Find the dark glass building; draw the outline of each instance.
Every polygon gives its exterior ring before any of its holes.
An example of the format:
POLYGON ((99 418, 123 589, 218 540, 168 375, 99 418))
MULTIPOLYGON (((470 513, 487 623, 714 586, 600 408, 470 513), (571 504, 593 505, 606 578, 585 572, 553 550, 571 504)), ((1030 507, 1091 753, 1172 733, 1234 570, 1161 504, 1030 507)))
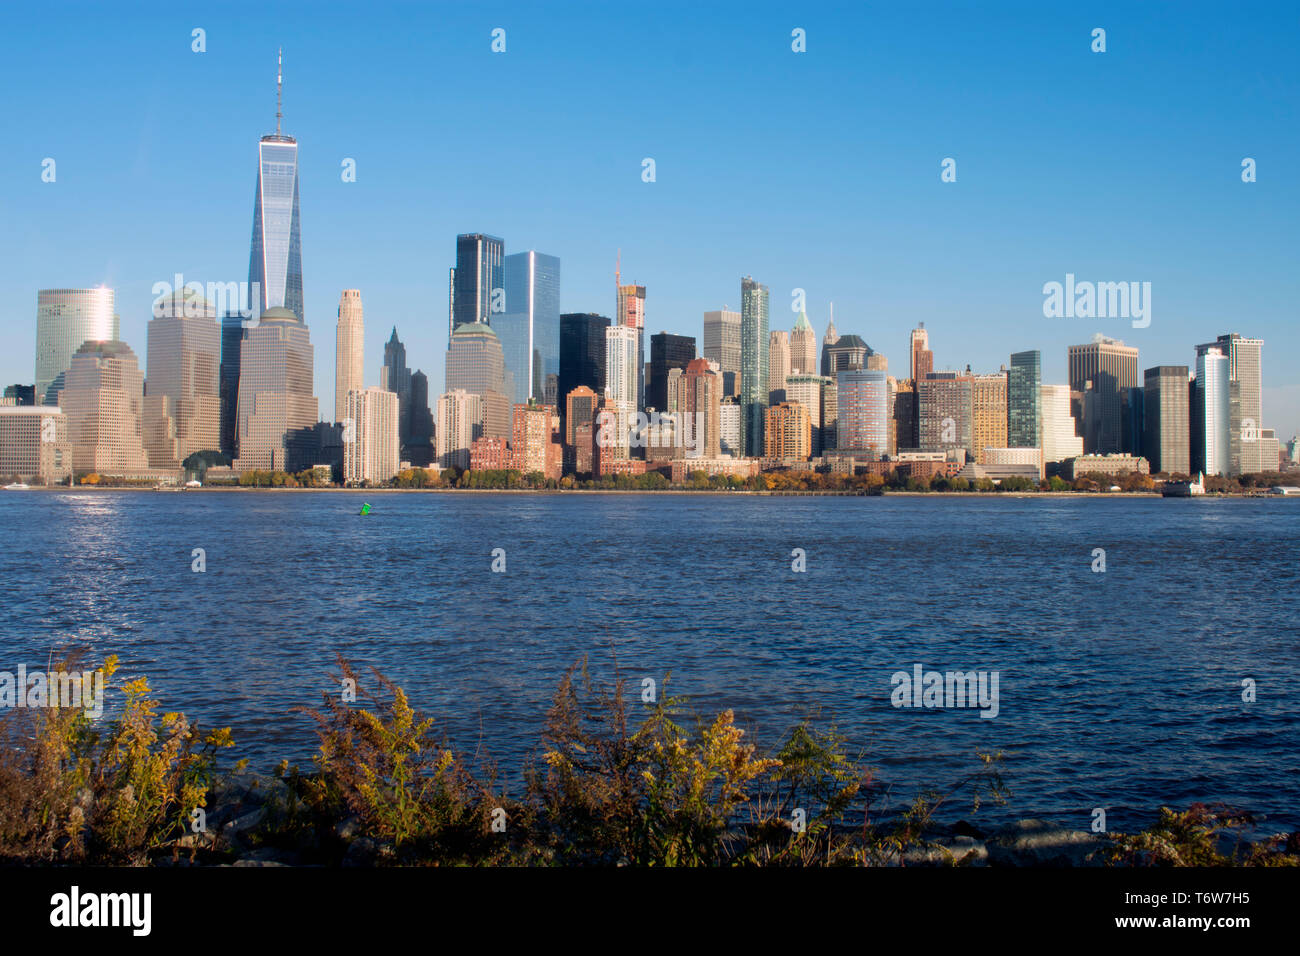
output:
POLYGON ((239 313, 228 313, 221 319, 221 348, 219 374, 220 425, 220 451, 232 459, 237 457, 236 430, 241 348, 244 331, 244 319, 239 313))
POLYGON ((612 321, 607 317, 591 313, 563 314, 560 318, 560 355, 557 392, 557 403, 562 410, 565 406, 568 394, 580 385, 590 388, 600 397, 604 395, 606 383, 606 332, 612 321))
POLYGON ((1008 372, 1007 395, 1007 447, 1018 448, 1042 447, 1041 364, 1041 352, 1034 350, 1011 354, 1008 372))
POLYGON ((746 276, 741 281, 741 372, 742 454, 747 457, 761 457, 764 451, 765 413, 768 404, 769 348, 769 296, 767 287, 746 276))
POLYGON ((463 234, 456 237, 456 265, 451 276, 451 321, 449 336, 456 326, 472 322, 490 323, 493 289, 504 289, 503 263, 504 257, 504 243, 502 239, 482 234, 463 234))
POLYGON ((696 341, 694 337, 661 332, 651 336, 649 372, 646 387, 646 407, 665 412, 668 402, 668 373, 674 368, 684 370, 696 357, 696 341))

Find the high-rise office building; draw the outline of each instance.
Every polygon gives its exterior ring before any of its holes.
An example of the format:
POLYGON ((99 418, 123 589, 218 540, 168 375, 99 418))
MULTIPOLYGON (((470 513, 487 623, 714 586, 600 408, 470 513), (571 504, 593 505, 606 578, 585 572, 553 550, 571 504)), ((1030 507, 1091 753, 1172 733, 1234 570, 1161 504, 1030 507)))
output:
POLYGON ((770 331, 768 341, 769 369, 767 383, 768 399, 770 403, 779 403, 785 400, 785 391, 786 381, 791 369, 791 354, 789 332, 778 329, 770 331))
POLYGON ((50 289, 38 291, 38 301, 34 393, 37 404, 55 404, 47 393, 57 377, 70 368, 72 357, 85 341, 116 341, 119 336, 119 317, 115 314, 114 290, 105 286, 91 289, 50 289))
POLYGON ((145 443, 150 465, 160 469, 177 469, 191 453, 220 449, 220 404, 219 371, 220 333, 214 307, 191 289, 178 291, 155 304, 147 335, 147 387, 142 409, 145 443))
POLYGON ((533 251, 505 256, 503 269, 505 298, 505 312, 492 316, 492 325, 501 344, 506 363, 514 382, 512 403, 545 402, 547 376, 558 376, 560 345, 560 259, 533 251))
POLYGON ((1044 464, 1058 463, 1083 455, 1083 438, 1077 434, 1077 423, 1072 411, 1071 386, 1063 385, 1041 385, 1040 390, 1042 460, 1044 464))
POLYGON ((816 334, 806 316, 805 312, 801 310, 790 336, 790 374, 816 375, 818 371, 816 334))
POLYGON ((1228 360, 1230 381, 1229 439, 1229 474, 1234 475, 1276 470, 1278 462, 1270 460, 1275 456, 1259 441, 1263 430, 1262 413, 1262 339, 1246 338, 1237 333, 1219 335, 1215 342, 1197 346, 1197 352, 1216 346, 1228 360))
POLYGON ((462 389, 456 389, 440 395, 436 403, 435 454, 439 468, 458 468, 464 470, 469 468, 471 447, 475 441, 483 437, 484 422, 486 415, 482 396, 462 389))
POLYGON ((1036 350, 1013 353, 1010 357, 1010 366, 1007 373, 1007 411, 1006 440, 1007 446, 1015 448, 1042 447, 1041 368, 1041 353, 1036 350))
POLYGON ((313 464, 320 444, 314 432, 318 417, 318 403, 313 391, 314 353, 307 328, 291 310, 272 306, 264 312, 256 325, 246 328, 241 344, 240 371, 237 408, 236 437, 238 456, 234 463, 235 470, 278 470, 297 472, 313 464))
POLYGON ((811 427, 808 411, 802 404, 795 402, 782 402, 764 409, 765 434, 764 445, 766 458, 802 461, 811 456, 811 427))
POLYGON ((1081 423, 1085 454, 1119 454, 1123 447, 1123 407, 1122 390, 1138 387, 1138 349, 1098 334, 1089 344, 1069 346, 1067 352, 1069 385, 1074 395, 1076 417, 1081 423))
POLYGON ((768 403, 767 389, 769 372, 768 342, 769 338, 769 295, 767 287, 746 276, 741 281, 741 389, 743 454, 748 457, 763 457, 765 424, 764 411, 768 403))
MULTIPOLYGON (((972 382, 972 439, 974 444, 975 462, 985 464, 985 449, 991 448, 1004 449, 1009 447, 1008 430, 1008 374, 1006 370, 998 373, 974 375, 972 382)), ((1017 447, 1039 447, 1035 444, 1017 447)))
POLYGON ((741 313, 725 309, 705 312, 703 319, 702 356, 717 363, 722 379, 724 397, 738 395, 741 364, 741 313))
POLYGON ((973 375, 953 372, 930 372, 923 381, 917 382, 918 396, 919 442, 921 450, 934 452, 965 449, 968 460, 974 460, 973 414, 972 396, 973 375))
POLYGON ((831 382, 829 378, 814 374, 794 374, 787 378, 786 387, 786 400, 802 404, 808 410, 811 430, 811 455, 819 456, 826 447, 824 443, 823 416, 824 395, 827 387, 831 382))
POLYGON ((836 448, 841 451, 852 451, 879 457, 888 452, 888 405, 887 372, 880 370, 850 367, 838 372, 836 378, 837 412, 836 435, 836 448))
POLYGON ((650 338, 650 371, 646 385, 646 407, 662 411, 668 408, 669 372, 674 369, 684 370, 696 357, 696 343, 694 337, 660 332, 650 338))
POLYGON ((1229 357, 1217 346, 1198 346, 1196 376, 1191 395, 1192 434, 1194 438, 1190 453, 1190 469, 1209 475, 1227 476, 1231 469, 1231 385, 1229 357))
POLYGON ((361 391, 364 386, 364 323, 362 302, 359 290, 350 289, 342 291, 338 311, 336 334, 335 422, 344 422, 348 391, 361 391))
POLYGON ((600 429, 600 444, 610 459, 625 459, 630 457, 631 433, 637 408, 636 398, 641 364, 636 358, 641 334, 635 327, 619 324, 606 329, 606 383, 602 411, 607 413, 604 427, 600 429))
POLYGON ((512 426, 512 404, 508 398, 513 391, 513 378, 505 364, 503 351, 495 333, 488 324, 479 322, 458 323, 450 341, 445 362, 445 393, 460 389, 481 396, 484 416, 482 437, 509 440, 512 426))
POLYGON ((399 471, 399 400, 397 394, 386 389, 373 386, 369 388, 349 390, 345 396, 342 421, 351 421, 352 427, 344 430, 344 481, 348 484, 388 482, 399 471))
POLYGON ((299 206, 298 147, 295 138, 281 133, 281 104, 282 70, 278 63, 276 133, 262 136, 258 149, 258 170, 249 268, 250 306, 254 318, 270 308, 282 307, 292 312, 300 323, 305 321, 299 206))
POLYGON ((933 370, 933 354, 929 347, 929 337, 922 321, 917 328, 911 331, 910 336, 909 349, 911 358, 910 369, 910 376, 913 381, 918 383, 924 380, 933 370))
POLYGON ((229 312, 221 317, 220 328, 221 341, 219 374, 220 416, 220 450, 232 460, 237 457, 237 415, 240 359, 246 324, 245 318, 237 312, 229 312))
POLYGON ((557 389, 560 407, 565 407, 569 393, 581 385, 589 388, 598 396, 604 396, 606 380, 606 348, 605 331, 611 324, 610 318, 590 313, 569 313, 560 317, 560 353, 557 389))
POLYGON ((59 399, 59 406, 66 416, 72 468, 75 472, 128 477, 147 475, 149 466, 143 442, 143 379, 136 355, 124 342, 88 340, 77 349, 72 358, 59 399))
POLYGON ((1168 474, 1191 475, 1190 449, 1189 368, 1185 366, 1159 366, 1147 369, 1144 374, 1144 455, 1149 461, 1151 473, 1164 472, 1168 474))
POLYGON ((456 264, 451 277, 451 325, 449 339, 459 325, 470 323, 490 323, 493 317, 493 290, 501 290, 497 298, 497 306, 509 306, 508 302, 500 302, 504 295, 504 277, 503 273, 504 243, 502 239, 482 234, 461 234, 456 238, 456 264))

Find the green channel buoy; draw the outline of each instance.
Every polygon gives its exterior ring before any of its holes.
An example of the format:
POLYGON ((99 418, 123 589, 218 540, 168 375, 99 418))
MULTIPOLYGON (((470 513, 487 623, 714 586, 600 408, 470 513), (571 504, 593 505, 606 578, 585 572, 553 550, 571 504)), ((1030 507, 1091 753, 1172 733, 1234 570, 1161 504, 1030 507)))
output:
POLYGON ((371 512, 371 507, 369 503, 363 503, 360 513, 360 515, 367 515, 371 512))

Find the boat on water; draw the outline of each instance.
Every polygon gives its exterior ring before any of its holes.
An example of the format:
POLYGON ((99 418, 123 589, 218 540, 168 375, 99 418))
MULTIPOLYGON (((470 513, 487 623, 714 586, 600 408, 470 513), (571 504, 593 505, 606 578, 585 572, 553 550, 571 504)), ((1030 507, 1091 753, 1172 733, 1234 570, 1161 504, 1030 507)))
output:
POLYGON ((23 482, 15 482, 4 486, 4 490, 30 490, 31 486, 23 482))
POLYGON ((1190 497, 1204 495, 1205 491, 1203 473, 1198 473, 1194 481, 1178 482, 1167 481, 1163 484, 1161 492, 1163 497, 1190 497))

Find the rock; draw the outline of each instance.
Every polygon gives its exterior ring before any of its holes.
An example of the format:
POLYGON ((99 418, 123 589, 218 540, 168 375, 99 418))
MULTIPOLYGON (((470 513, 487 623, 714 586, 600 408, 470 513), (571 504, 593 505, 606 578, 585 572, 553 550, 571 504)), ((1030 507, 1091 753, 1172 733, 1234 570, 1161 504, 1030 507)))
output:
POLYGON ((987 843, 988 864, 992 866, 1074 867, 1103 865, 1099 854, 1104 842, 1092 833, 1075 830, 1069 830, 1045 821, 1029 819, 1020 821, 994 835, 987 843))
POLYGON ((289 866, 297 864, 299 860, 298 856, 293 852, 271 847, 260 847, 240 856, 235 862, 234 866, 289 866))
POLYGON ((359 827, 358 820, 354 817, 348 817, 336 824, 335 831, 335 836, 340 840, 346 842, 352 841, 357 838, 359 831, 359 827))
POLYGON ((959 835, 947 839, 932 841, 923 846, 911 848, 902 855, 902 866, 936 867, 962 865, 967 866, 986 866, 990 855, 984 843, 966 835, 959 835))
POLYGON ((341 865, 345 867, 367 867, 375 865, 379 855, 379 846, 377 842, 369 837, 361 836, 352 841, 345 854, 341 865))

